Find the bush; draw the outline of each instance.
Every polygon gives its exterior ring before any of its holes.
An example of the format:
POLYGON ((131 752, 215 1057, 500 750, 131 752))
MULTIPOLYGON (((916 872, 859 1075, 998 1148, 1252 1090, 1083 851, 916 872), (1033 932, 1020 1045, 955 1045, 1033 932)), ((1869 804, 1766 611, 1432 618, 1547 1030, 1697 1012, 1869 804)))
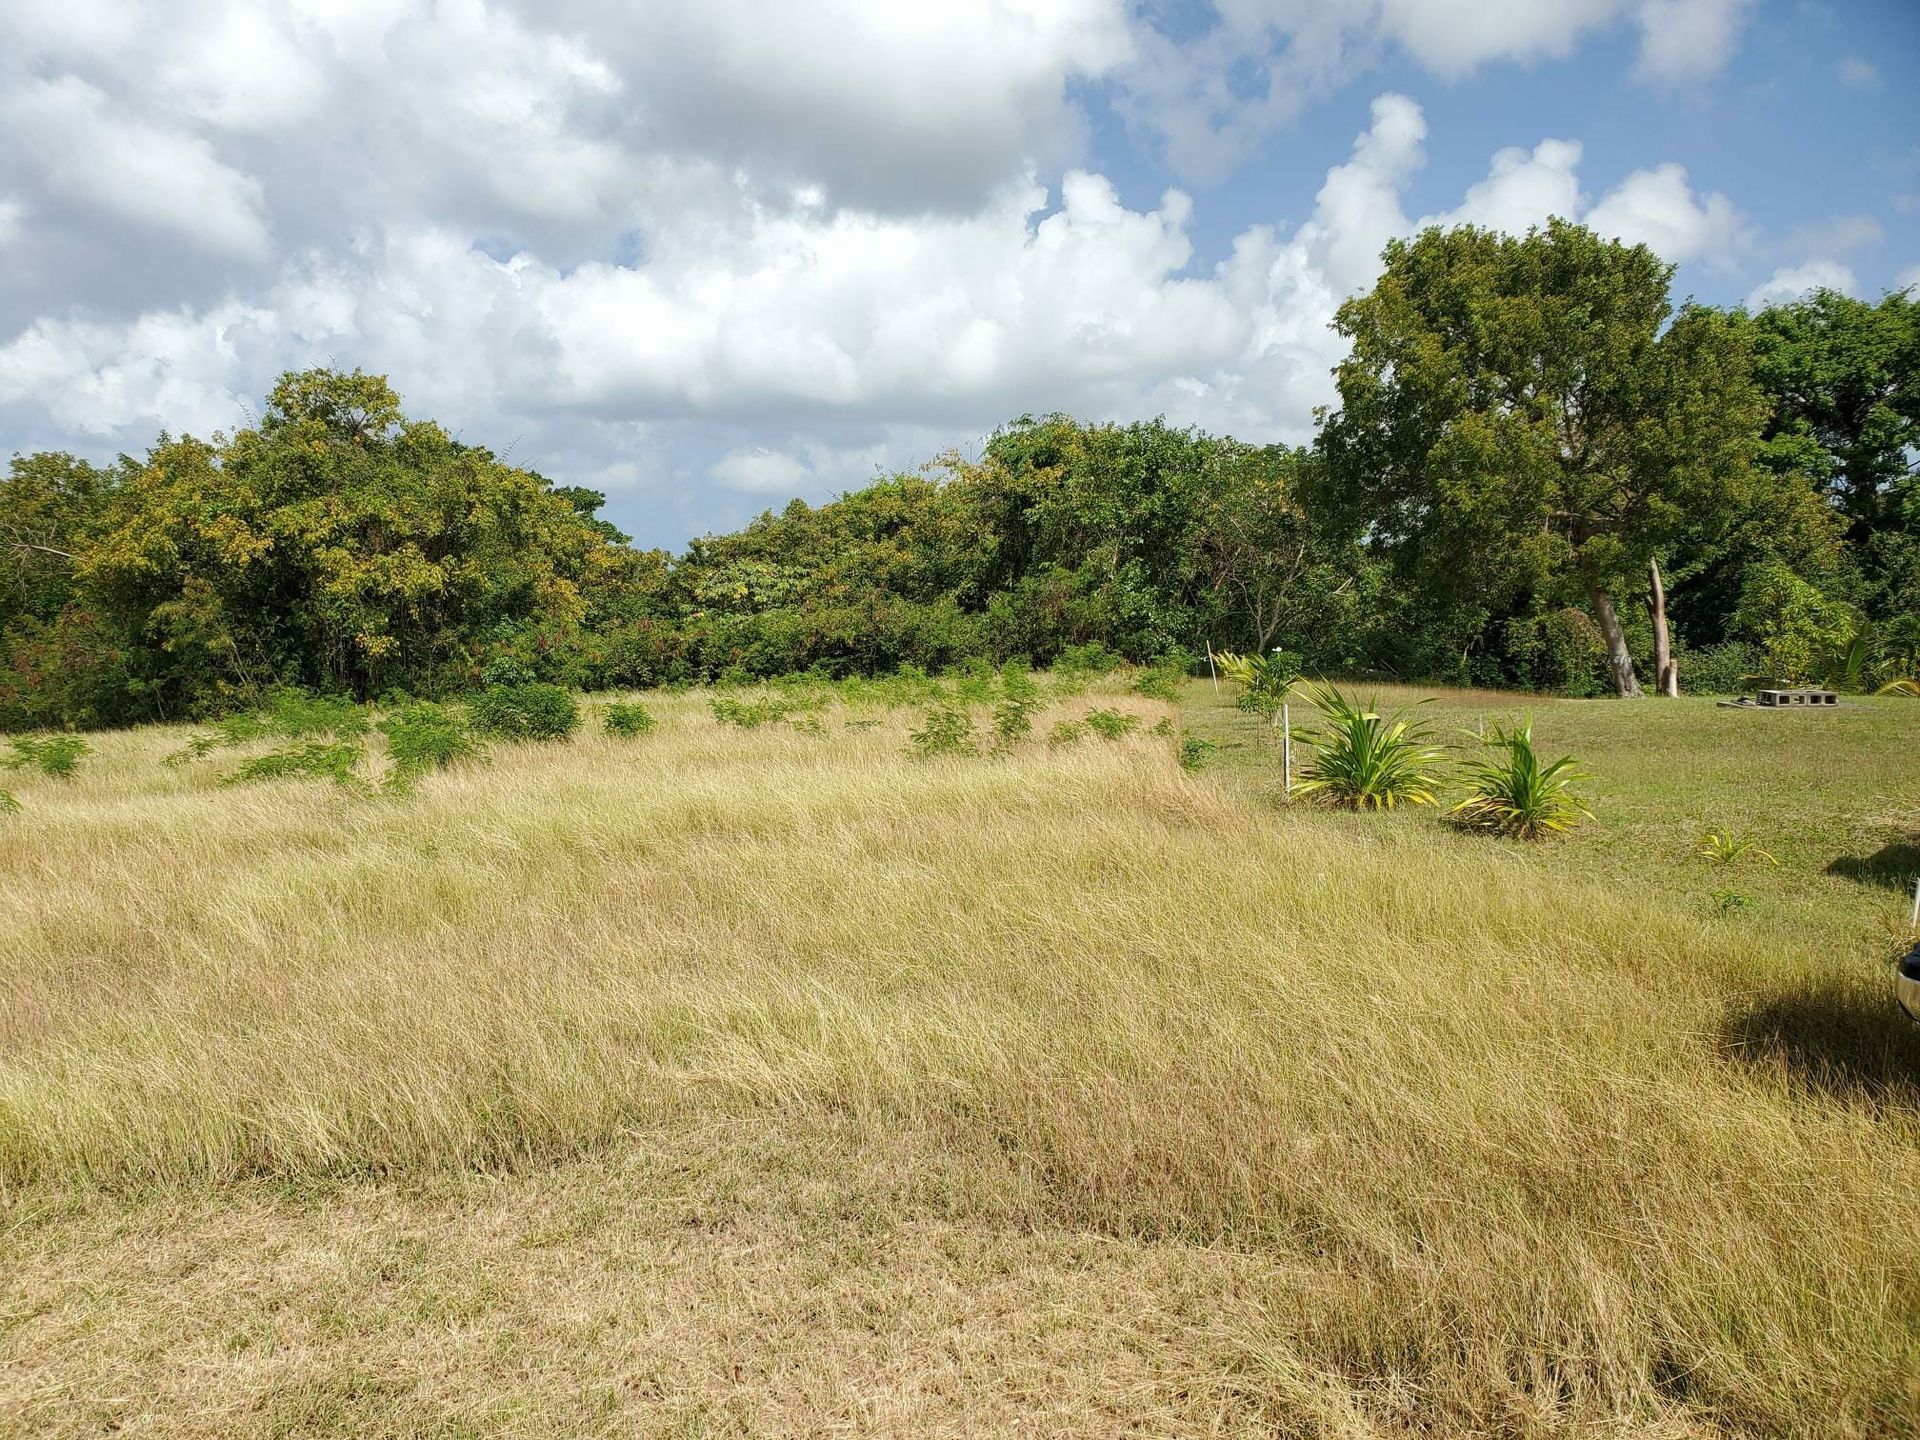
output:
POLYGON ((1176 665, 1162 663, 1145 670, 1136 679, 1133 688, 1134 692, 1145 697, 1171 703, 1178 702, 1181 687, 1186 677, 1184 670, 1176 665))
POLYGON ((1382 717, 1370 702, 1365 708, 1352 704, 1335 686, 1325 685, 1308 690, 1305 695, 1321 714, 1321 724, 1302 732, 1302 738, 1314 749, 1296 789, 1341 807, 1359 810, 1390 809, 1402 801, 1413 804, 1436 804, 1438 787, 1432 768, 1441 752, 1426 745, 1426 731, 1402 717, 1404 712, 1382 717))
POLYGON ((1495 758, 1469 761, 1464 767, 1469 793, 1449 811, 1450 818, 1463 827, 1515 838, 1535 840, 1566 831, 1592 813, 1572 788, 1585 777, 1567 755, 1544 766, 1534 748, 1530 722, 1513 729, 1496 728, 1484 738, 1486 746, 1501 753, 1495 758))
POLYGON ((7 769, 33 768, 51 778, 70 779, 79 762, 90 750, 88 743, 77 735, 57 734, 40 737, 25 736, 13 738, 9 743, 14 757, 5 765, 7 769))
POLYGON ((357 743, 313 741, 283 748, 245 761, 223 779, 224 784, 238 784, 281 779, 305 778, 326 779, 349 789, 360 790, 364 785, 353 772, 362 752, 357 743))
POLYGON ((1761 668, 1761 655, 1755 647, 1738 641, 1726 641, 1698 651, 1676 650, 1675 657, 1681 690, 1706 695, 1735 695, 1750 689, 1761 668))
POLYGON ((1071 676, 1089 676, 1106 675, 1126 665, 1126 658, 1100 641, 1066 647, 1058 654, 1053 667, 1056 672, 1071 676))
POLYGON ((0 814, 17 813, 21 808, 17 799, 8 791, 0 788, 0 814))
POLYGON ((1095 709, 1088 712, 1084 718, 1088 729, 1106 739, 1116 740, 1124 737, 1138 728, 1141 722, 1139 716, 1113 709, 1095 709))
POLYGON ((1238 707, 1269 721, 1279 713, 1300 673, 1300 658, 1278 648, 1264 654, 1241 655, 1223 651, 1215 657, 1220 673, 1243 688, 1236 702, 1238 707))
POLYGON ((1215 742, 1190 734, 1181 737, 1178 752, 1178 761, 1182 768, 1189 771, 1198 771, 1210 761, 1218 747, 1215 742))
POLYGON ((642 702, 609 702, 601 708, 602 724, 607 733, 624 738, 631 738, 646 734, 656 728, 657 720, 642 702))
POLYGON ((386 783, 390 792, 405 793, 418 778, 433 771, 448 768, 459 760, 484 755, 484 748, 458 714, 447 707, 427 702, 415 702, 400 707, 382 719, 378 728, 386 735, 392 768, 386 783))
POLYGON ((1048 744, 1053 747, 1063 747, 1078 743, 1089 731, 1085 721, 1063 719, 1054 725, 1048 735, 1048 744))
POLYGON ((948 705, 936 707, 928 711, 920 729, 911 732, 909 753, 920 759, 976 754, 978 748, 970 713, 962 708, 948 705))
POLYGON ((716 720, 743 728, 756 729, 764 725, 779 723, 810 707, 807 700, 799 696, 768 693, 750 702, 729 695, 715 696, 708 703, 716 720))
POLYGON ((480 734, 508 741, 559 740, 571 735, 580 723, 580 710, 573 694, 561 686, 536 682, 490 686, 468 700, 471 727, 480 734))

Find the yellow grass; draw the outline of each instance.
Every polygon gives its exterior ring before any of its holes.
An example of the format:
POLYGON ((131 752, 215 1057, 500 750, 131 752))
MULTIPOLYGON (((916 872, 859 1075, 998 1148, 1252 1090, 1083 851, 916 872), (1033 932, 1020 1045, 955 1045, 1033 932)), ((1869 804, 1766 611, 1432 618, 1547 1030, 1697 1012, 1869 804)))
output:
POLYGON ((218 762, 164 769, 180 731, 108 735, 73 782, 18 781, 23 813, 0 819, 0 1274, 0 1433, 307 1434, 1110 1434, 1895 1435, 1920 1418, 1920 1111, 1910 1079, 1803 1052, 1847 1013, 1885 1010, 1875 977, 1664 904, 1548 876, 1502 849, 1403 826, 1367 830, 1269 810, 1174 765, 1169 742, 1148 737, 929 764, 902 756, 909 715, 856 731, 830 711, 823 736, 721 727, 692 696, 660 703, 656 734, 497 750, 491 764, 430 778, 406 801, 354 799, 314 783, 216 788, 218 762))

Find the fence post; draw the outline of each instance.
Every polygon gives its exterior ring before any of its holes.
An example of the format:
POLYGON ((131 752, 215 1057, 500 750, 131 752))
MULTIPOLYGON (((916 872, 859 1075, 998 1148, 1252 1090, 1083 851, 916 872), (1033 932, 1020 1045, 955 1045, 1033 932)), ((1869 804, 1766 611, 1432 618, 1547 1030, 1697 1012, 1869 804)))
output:
MULTIPOLYGON (((1291 753, 1290 706, 1283 701, 1282 712, 1283 744, 1283 793, 1290 798, 1291 790, 1291 753)), ((1920 904, 1920 890, 1917 890, 1917 904, 1920 904)))
POLYGON ((1218 698, 1219 686, 1214 660, 1214 656, 1209 639, 1206 643, 1209 670, 1214 695, 1218 698))
POLYGON ((1909 926, 1910 934, 1916 930, 1920 930, 1920 878, 1916 878, 1914 901, 1911 913, 1909 926))

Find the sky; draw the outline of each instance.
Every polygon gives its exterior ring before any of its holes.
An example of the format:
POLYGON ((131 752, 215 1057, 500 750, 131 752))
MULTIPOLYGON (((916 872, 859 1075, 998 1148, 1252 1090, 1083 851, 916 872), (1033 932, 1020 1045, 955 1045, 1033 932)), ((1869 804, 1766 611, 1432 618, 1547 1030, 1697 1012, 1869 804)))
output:
POLYGON ((1920 2, 1888 0, 641 0, 7 0, 0 7, 0 452, 144 453, 162 430, 206 436, 252 423, 278 373, 319 363, 387 374, 408 410, 555 480, 606 491, 606 515, 645 544, 676 548, 799 496, 816 502, 954 448, 975 455, 995 426, 1025 413, 1172 421, 1259 441, 1306 442, 1344 347, 1328 324, 1341 299, 1373 283, 1384 243, 1430 224, 1476 223, 1519 233, 1555 214, 1654 249, 1677 267, 1676 294, 1760 306, 1827 285, 1867 298, 1920 282, 1920 2))

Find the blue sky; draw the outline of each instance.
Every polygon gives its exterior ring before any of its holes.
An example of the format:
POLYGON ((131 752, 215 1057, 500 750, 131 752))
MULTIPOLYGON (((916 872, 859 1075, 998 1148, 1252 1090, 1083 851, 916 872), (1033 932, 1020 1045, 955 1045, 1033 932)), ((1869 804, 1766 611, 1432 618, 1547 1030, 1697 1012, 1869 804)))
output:
POLYGON ((1716 303, 1763 303, 1827 283, 1867 297, 1920 280, 1920 6, 1900 0, 1222 0, 1217 6, 1097 0, 963 0, 933 8, 873 0, 709 0, 699 7, 595 0, 165 0, 12 0, 0 15, 0 448, 141 453, 162 427, 203 434, 244 424, 280 369, 328 362, 388 373, 410 409, 561 480, 607 490, 609 516, 647 543, 674 546, 799 495, 816 500, 980 438, 1022 410, 1172 419, 1261 440, 1304 441, 1341 349, 1325 324, 1342 296, 1371 283, 1383 241, 1428 221, 1522 228, 1557 212, 1656 249, 1679 266, 1676 290, 1716 303))

